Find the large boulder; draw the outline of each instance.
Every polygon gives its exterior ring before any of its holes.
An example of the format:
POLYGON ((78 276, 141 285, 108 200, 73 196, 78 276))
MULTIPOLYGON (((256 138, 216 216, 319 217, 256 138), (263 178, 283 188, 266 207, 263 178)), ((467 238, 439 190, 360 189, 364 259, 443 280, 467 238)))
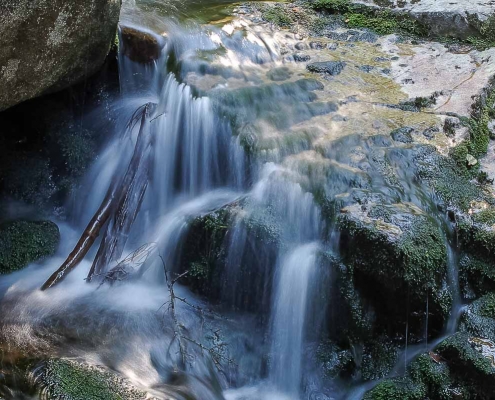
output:
POLYGON ((116 34, 119 17, 121 0, 3 0, 0 14, 0 111, 26 100, 47 93, 63 89, 96 72, 102 65, 109 51, 116 34))

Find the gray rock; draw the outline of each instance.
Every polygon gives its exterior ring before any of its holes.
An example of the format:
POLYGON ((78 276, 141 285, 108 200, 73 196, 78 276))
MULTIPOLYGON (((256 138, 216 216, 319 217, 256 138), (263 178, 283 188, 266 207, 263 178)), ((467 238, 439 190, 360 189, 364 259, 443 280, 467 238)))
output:
POLYGON ((120 0, 2 0, 0 16, 0 111, 28 99, 66 88, 97 71, 102 65, 115 37, 120 11, 120 0))
POLYGON ((312 72, 321 73, 325 73, 333 76, 338 75, 341 73, 345 66, 345 62, 335 61, 328 61, 326 62, 315 62, 307 65, 308 71, 312 72))
POLYGON ((495 138, 495 120, 492 120, 488 122, 487 126, 490 133, 490 136, 492 139, 495 138))
POLYGON ((404 143, 412 143, 413 139, 411 134, 414 130, 413 128, 409 127, 402 127, 391 132, 391 137, 396 141, 404 143))
POLYGON ((293 55, 293 58, 295 62, 306 62, 310 60, 312 58, 308 55, 303 54, 297 53, 293 55))
POLYGON ((306 43, 300 42, 295 45, 295 49, 300 50, 305 50, 309 47, 305 44, 306 43))
POLYGON ((355 3, 359 3, 360 7, 385 8, 396 14, 409 16, 411 18, 416 20, 426 27, 430 36, 440 36, 453 37, 461 39, 466 39, 470 37, 482 37, 486 36, 485 24, 489 17, 493 15, 494 9, 493 2, 484 0, 459 1, 445 0, 394 0, 387 4, 377 0, 372 1, 352 0, 355 3))
POLYGON ((329 43, 327 46, 328 49, 331 50, 336 50, 338 47, 338 43, 329 43))
POLYGON ((310 45, 311 49, 320 50, 325 48, 325 44, 319 41, 312 41, 314 42, 310 42, 310 45))

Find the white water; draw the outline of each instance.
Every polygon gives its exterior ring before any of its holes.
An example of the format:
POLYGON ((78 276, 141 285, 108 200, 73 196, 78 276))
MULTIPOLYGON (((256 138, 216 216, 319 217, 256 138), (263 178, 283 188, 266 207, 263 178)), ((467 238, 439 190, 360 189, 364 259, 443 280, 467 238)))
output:
POLYGON ((278 389, 295 399, 299 398, 300 386, 302 373, 302 359, 307 306, 313 292, 311 286, 314 279, 316 264, 316 254, 319 244, 311 243, 297 247, 281 260, 276 276, 273 316, 273 325, 271 353, 272 361, 270 372, 270 378, 278 389))

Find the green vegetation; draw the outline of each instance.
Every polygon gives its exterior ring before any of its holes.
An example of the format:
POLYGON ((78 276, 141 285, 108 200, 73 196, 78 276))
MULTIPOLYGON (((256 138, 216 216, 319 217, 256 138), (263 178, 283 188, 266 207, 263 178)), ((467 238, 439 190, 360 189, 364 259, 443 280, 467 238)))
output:
POLYGON ((426 393, 426 389, 423 385, 415 383, 408 378, 396 378, 392 379, 388 379, 381 382, 371 390, 364 395, 363 400, 424 400, 426 393))
POLYGON ((360 4, 355 4, 348 0, 317 0, 311 3, 311 7, 318 10, 324 10, 332 14, 343 14, 345 22, 349 28, 367 28, 379 34, 385 34, 400 33, 418 36, 427 36, 427 30, 422 24, 404 14, 396 13, 383 9, 376 9, 364 6, 360 4))
POLYGON ((36 380, 46 397, 55 400, 145 400, 147 394, 132 387, 123 379, 114 374, 97 367, 91 366, 74 361, 62 359, 53 359, 46 362, 36 380))
POLYGON ((478 173, 479 164, 470 169, 467 163, 466 158, 469 153, 472 157, 478 158, 486 154, 491 135, 488 125, 491 119, 495 118, 495 78, 493 78, 488 86, 478 98, 472 107, 471 118, 463 122, 469 127, 469 138, 458 145, 451 150, 451 155, 464 173, 473 177, 478 173))
POLYGON ((15 221, 0 225, 0 275, 18 270, 30 263, 52 255, 56 252, 60 238, 60 234, 57 225, 49 221, 15 221))

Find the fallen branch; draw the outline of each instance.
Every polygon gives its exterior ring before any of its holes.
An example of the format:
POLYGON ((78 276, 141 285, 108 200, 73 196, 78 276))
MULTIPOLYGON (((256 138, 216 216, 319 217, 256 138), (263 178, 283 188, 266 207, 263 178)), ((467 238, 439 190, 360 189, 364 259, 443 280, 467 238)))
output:
MULTIPOLYGON (((138 153, 142 151, 144 147, 139 138, 144 130, 144 126, 148 113, 151 102, 137 109, 131 118, 126 128, 132 130, 139 120, 141 121, 140 132, 137 139, 135 149, 126 174, 121 182, 117 183, 119 180, 114 178, 110 187, 107 192, 103 201, 84 231, 76 245, 65 261, 47 280, 42 286, 40 290, 45 290, 52 287, 62 281, 84 258, 93 245, 101 230, 116 209, 122 213, 122 199, 125 199, 130 184, 128 176, 137 162, 137 160, 142 156, 138 153)), ((145 187, 142 191, 141 198, 144 194, 145 187)), ((134 222, 135 215, 132 219, 134 222)))

